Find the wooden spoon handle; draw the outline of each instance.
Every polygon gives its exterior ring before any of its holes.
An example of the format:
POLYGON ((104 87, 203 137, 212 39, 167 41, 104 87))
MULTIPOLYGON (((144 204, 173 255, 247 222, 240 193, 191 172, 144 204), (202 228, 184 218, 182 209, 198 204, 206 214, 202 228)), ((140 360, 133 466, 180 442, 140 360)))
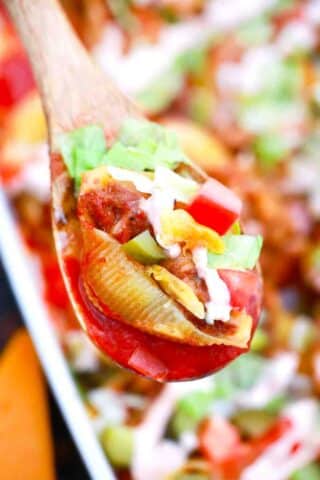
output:
POLYGON ((138 114, 137 109, 95 65, 71 28, 61 7, 56 0, 3 0, 11 15, 29 55, 48 120, 51 144, 54 148, 54 140, 59 133, 90 123, 99 123, 104 125, 107 135, 115 132, 125 116, 138 114))

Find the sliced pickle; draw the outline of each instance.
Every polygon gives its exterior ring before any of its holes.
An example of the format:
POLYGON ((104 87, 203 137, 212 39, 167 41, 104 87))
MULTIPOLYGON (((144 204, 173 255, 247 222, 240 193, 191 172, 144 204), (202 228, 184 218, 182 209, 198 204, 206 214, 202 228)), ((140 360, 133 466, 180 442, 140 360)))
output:
POLYGON ((98 300, 101 308, 105 305, 112 311, 120 315, 123 321, 142 331, 174 341, 200 346, 207 346, 217 344, 224 344, 245 347, 250 336, 252 322, 250 317, 246 316, 241 322, 237 322, 237 328, 232 329, 232 334, 226 335, 204 332, 188 319, 172 299, 159 288, 141 266, 129 260, 127 256, 123 251, 120 244, 106 233, 93 228, 82 227, 84 251, 82 262, 82 277, 85 284, 93 293, 98 300))

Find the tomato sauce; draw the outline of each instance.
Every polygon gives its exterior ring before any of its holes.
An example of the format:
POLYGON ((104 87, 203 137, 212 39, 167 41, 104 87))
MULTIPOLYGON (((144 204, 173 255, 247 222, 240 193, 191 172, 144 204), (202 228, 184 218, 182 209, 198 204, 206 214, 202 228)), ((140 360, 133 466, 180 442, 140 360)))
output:
MULTIPOLYGON (((176 381, 197 378, 218 371, 247 350, 236 347, 220 345, 215 345, 208 347, 200 347, 187 345, 163 339, 140 331, 123 322, 119 316, 108 310, 105 315, 98 311, 86 297, 81 281, 80 263, 77 258, 64 258, 64 267, 76 302, 83 312, 88 334, 97 347, 108 355, 121 366, 160 381, 176 381)), ((256 294, 255 303, 251 302, 250 306, 241 305, 242 308, 246 309, 248 314, 253 314, 253 322, 252 335, 256 327, 259 313, 260 297, 256 294)))

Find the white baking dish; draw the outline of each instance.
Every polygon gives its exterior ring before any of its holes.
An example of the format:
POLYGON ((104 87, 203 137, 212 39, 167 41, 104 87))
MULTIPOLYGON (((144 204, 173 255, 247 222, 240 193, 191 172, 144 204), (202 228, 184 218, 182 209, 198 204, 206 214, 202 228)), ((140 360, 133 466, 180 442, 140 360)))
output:
POLYGON ((116 480, 90 423, 89 418, 76 388, 53 327, 51 321, 50 316, 40 294, 41 289, 40 280, 35 267, 35 262, 23 243, 7 198, 0 185, 0 253, 2 261, 22 316, 29 331, 46 375, 65 420, 91 477, 94 480, 116 480))

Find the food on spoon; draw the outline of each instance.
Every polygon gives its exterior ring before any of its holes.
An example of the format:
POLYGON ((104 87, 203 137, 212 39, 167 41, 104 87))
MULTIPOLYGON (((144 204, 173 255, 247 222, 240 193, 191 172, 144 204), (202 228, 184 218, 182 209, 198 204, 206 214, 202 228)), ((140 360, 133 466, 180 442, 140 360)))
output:
POLYGON ((64 268, 76 292, 78 307, 85 311, 85 329, 96 345, 120 364, 159 380, 178 380, 196 377, 216 371, 248 348, 258 320, 261 300, 261 280, 256 268, 262 243, 261 237, 242 235, 239 225, 241 202, 230 190, 215 180, 209 179, 195 167, 180 149, 175 134, 158 125, 144 120, 128 119, 123 125, 116 140, 108 144, 102 128, 92 125, 65 134, 59 138, 60 151, 70 177, 74 180, 71 200, 75 205, 66 207, 61 188, 66 177, 64 172, 55 183, 54 194, 61 208, 54 211, 59 236, 66 244, 63 254, 64 268), (81 243, 71 253, 65 216, 71 219, 78 224, 81 243))

